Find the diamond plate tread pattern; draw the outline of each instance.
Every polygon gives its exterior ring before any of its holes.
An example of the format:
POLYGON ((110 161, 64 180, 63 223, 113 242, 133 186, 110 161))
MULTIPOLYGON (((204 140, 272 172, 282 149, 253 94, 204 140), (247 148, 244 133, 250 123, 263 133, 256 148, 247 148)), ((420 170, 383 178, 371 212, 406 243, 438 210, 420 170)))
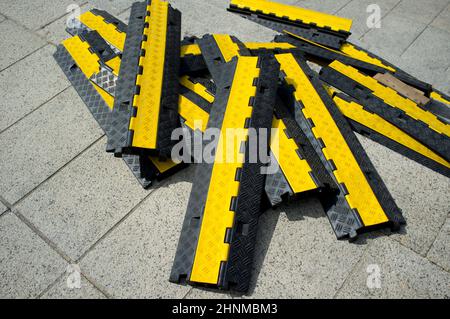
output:
POLYGON ((114 97, 115 95, 115 90, 116 86, 117 78, 113 73, 111 69, 104 65, 101 65, 100 70, 99 72, 93 75, 90 79, 90 80, 96 84, 105 91, 109 93, 110 95, 114 97))
POLYGON ((165 55, 163 77, 163 84, 157 135, 157 148, 160 154, 164 157, 170 157, 171 150, 174 143, 171 138, 172 131, 176 128, 180 126, 178 112, 179 86, 181 34, 181 12, 173 8, 169 5, 167 32, 165 55))
MULTIPOLYGON (((249 163, 249 146, 247 142, 246 156, 246 160, 242 168, 240 179, 239 194, 237 200, 234 223, 231 231, 230 250, 228 260, 226 263, 224 273, 225 278, 222 283, 223 287, 232 289, 240 292, 244 292, 248 291, 251 278, 258 223, 261 210, 262 200, 266 176, 261 173, 261 168, 266 165, 260 161, 257 163, 249 163)), ((258 57, 258 66, 260 73, 256 86, 257 86, 250 123, 250 127, 257 130, 262 129, 270 129, 272 124, 273 110, 275 103, 277 91, 279 70, 280 66, 273 56, 266 55, 258 57)), ((269 139, 265 141, 269 144, 269 139)))
POLYGON ((263 0, 231 0, 230 6, 228 10, 234 12, 238 12, 244 14, 254 14, 260 17, 275 20, 289 24, 304 26, 304 25, 326 30, 333 32, 346 38, 350 35, 352 20, 320 12, 289 5, 263 0))
POLYGON ((341 93, 337 93, 333 98, 336 104, 344 116, 348 119, 355 131, 379 143, 384 145, 389 148, 427 167, 446 176, 450 175, 450 163, 410 136, 390 123, 386 121, 376 114, 368 112, 358 101, 341 93))
POLYGON ((105 22, 109 24, 113 24, 116 28, 118 32, 126 33, 127 29, 127 24, 126 24, 106 11, 97 9, 93 9, 89 12, 91 12, 95 15, 102 17, 105 22))
POLYGON ((250 56, 250 52, 237 38, 226 35, 204 35, 202 38, 197 40, 199 46, 203 56, 204 60, 209 71, 213 79, 219 79, 221 75, 221 66, 226 62, 232 57, 237 55, 250 56), (224 46, 221 51, 218 41, 224 42, 229 45, 225 48, 224 46), (222 52, 222 50, 226 51, 227 52, 222 52))
POLYGON ((316 183, 320 191, 324 191, 325 188, 327 192, 337 192, 338 187, 333 179, 328 172, 305 134, 295 120, 294 116, 290 114, 288 109, 284 102, 280 99, 279 99, 275 109, 275 113, 276 117, 282 119, 290 136, 296 143, 298 147, 297 152, 301 158, 306 158, 312 170, 311 174, 312 178, 316 183))
POLYGON ((119 138, 111 142, 117 153, 128 152, 132 153, 140 149, 151 154, 166 158, 170 157, 171 148, 175 143, 171 138, 172 131, 179 126, 178 109, 178 78, 180 62, 181 13, 173 8, 165 2, 157 0, 147 3, 145 9, 138 14, 132 13, 130 19, 122 62, 123 62, 118 81, 116 102, 112 115, 118 106, 119 117, 118 126, 119 138), (127 59, 128 51, 133 51, 131 59, 127 59), (135 24, 140 34, 132 32, 135 24), (127 72, 127 63, 134 72, 127 72), (147 14, 147 9, 153 11, 151 16, 147 14), (125 90, 120 85, 124 82, 125 90), (158 87, 161 82, 162 87, 158 87))
POLYGON ((392 228, 395 229, 401 224, 406 223, 399 208, 392 197, 380 176, 373 165, 359 141, 346 120, 325 90, 322 83, 319 79, 318 74, 311 70, 304 61, 299 61, 302 68, 311 80, 312 83, 322 100, 326 102, 325 104, 332 115, 342 134, 346 139, 354 155, 369 183, 383 209, 385 213, 388 217, 392 228))
MULTIPOLYGON (((345 194, 342 190, 338 189, 337 193, 333 196, 324 197, 321 201, 329 221, 335 234, 338 239, 348 238, 353 239, 357 237, 357 235, 364 227, 362 222, 355 211, 351 209, 345 198, 345 194)), ((308 121, 300 110, 302 108, 302 104, 294 98, 290 88, 286 88, 280 92, 285 100, 290 105, 293 110, 295 119, 298 124, 307 137, 323 165, 327 170, 337 185, 337 182, 332 174, 334 169, 323 154, 322 151, 323 146, 319 140, 317 140, 313 133, 308 121)))
POLYGON ((128 131, 130 117, 133 109, 132 104, 135 91, 136 80, 139 69, 139 61, 141 53, 141 44, 144 27, 144 19, 146 15, 146 2, 139 2, 132 5, 125 43, 121 63, 116 89, 114 107, 109 117, 107 130, 108 140, 107 151, 121 154, 123 146, 127 145, 128 131))
MULTIPOLYGON (((383 211, 387 218, 387 222, 380 220, 381 224, 376 225, 379 227, 387 225, 394 229, 398 228, 404 221, 400 211, 366 154, 364 150, 345 119, 326 92, 316 73, 309 68, 304 60, 300 57, 296 56, 295 61, 308 78, 336 125, 352 153, 366 180, 383 211)), ((348 188, 344 185, 340 184, 339 192, 334 199, 329 197, 325 198, 323 202, 327 215, 338 238, 348 237, 353 238, 359 233, 367 229, 360 218, 359 213, 356 209, 351 209, 346 198, 348 188)), ((303 111, 299 112, 304 108, 302 101, 298 101, 293 97, 292 90, 287 89, 286 97, 290 100, 293 107, 296 120, 310 140, 317 153, 321 158, 323 163, 330 173, 334 175, 335 167, 333 162, 328 160, 324 155, 322 150, 325 146, 323 141, 317 140, 312 131, 313 123, 306 118, 303 111)), ((332 160, 333 155, 329 154, 332 160)))
POLYGON ((72 36, 76 36, 92 30, 83 24, 75 18, 70 21, 69 23, 70 26, 68 26, 66 28, 66 32, 70 34, 72 36))
MULTIPOLYGON (((190 196, 174 260, 169 281, 176 283, 183 283, 190 279, 201 226, 203 221, 203 215, 210 183, 213 168, 214 164, 204 163, 197 164, 195 173, 194 182, 190 196)), ((208 127, 217 128, 221 127, 227 106, 229 97, 229 90, 222 89, 216 97, 209 117, 208 127)), ((223 68, 219 74, 225 81, 223 88, 227 86, 231 87, 235 72, 237 61, 233 61, 223 68)))
POLYGON ((241 128, 248 127, 254 110, 252 101, 257 91, 256 84, 260 71, 258 67, 258 58, 252 57, 239 58, 235 57, 229 63, 222 65, 222 72, 217 84, 218 88, 217 95, 219 101, 224 100, 220 96, 228 97, 224 111, 222 111, 222 105, 214 103, 207 128, 220 128, 221 134, 217 141, 217 149, 214 155, 214 162, 206 201, 195 256, 189 281, 194 284, 208 284, 216 286, 223 286, 225 273, 223 267, 228 258, 230 252, 229 235, 229 229, 233 228, 237 214, 236 206, 242 185, 242 171, 245 164, 237 160, 248 153, 242 147, 247 139, 246 134, 237 136, 237 144, 232 145, 231 149, 225 153, 224 147, 229 133, 228 128, 241 128), (233 160, 227 161, 223 156, 229 153, 233 154, 233 160), (219 125, 212 126, 222 114, 223 118, 219 125), (217 106, 221 108, 216 111, 217 106), (228 76, 233 73, 233 77, 228 76))
MULTIPOLYGON (((110 109, 86 77, 77 66, 75 62, 65 48, 61 45, 59 45, 54 55, 55 59, 83 101, 84 102, 103 131, 106 132, 107 120, 108 114, 110 113, 110 109)), ((139 158, 139 156, 131 155, 124 158, 124 161, 138 180, 142 187, 147 188, 151 185, 152 181, 145 177, 141 177, 139 158)))
POLYGON ((394 151, 434 171, 450 178, 450 169, 433 161, 419 153, 418 153, 407 147, 379 133, 374 130, 355 121, 351 119, 348 119, 350 124, 354 131, 394 151))
POLYGON ((396 126, 411 136, 425 145, 448 161, 450 161, 450 138, 430 128, 428 124, 413 118, 404 111, 398 108, 385 103, 382 99, 374 95, 371 90, 355 80, 331 67, 327 67, 321 69, 320 78, 327 83, 335 87, 354 98, 358 100, 361 105, 367 110, 372 113, 376 113, 384 119, 396 126))
MULTIPOLYGON (((265 188, 265 192, 270 203, 272 207, 275 207, 282 203, 286 197, 292 197, 294 194, 279 165, 276 173, 272 174, 268 174, 266 177, 265 188)), ((275 156, 271 152, 271 162, 276 162, 275 156)))
POLYGON ((314 28, 308 25, 297 26, 288 24, 278 21, 269 19, 265 19, 253 14, 241 14, 242 17, 268 28, 281 33, 284 31, 288 31, 292 33, 300 36, 312 41, 314 41, 322 45, 338 50, 345 41, 346 37, 339 34, 334 33, 324 29, 314 28))
POLYGON ((97 54, 102 60, 106 62, 114 58, 119 55, 110 47, 110 46, 100 35, 97 31, 93 30, 94 31, 91 31, 80 34, 80 37, 89 43, 93 52, 97 54))

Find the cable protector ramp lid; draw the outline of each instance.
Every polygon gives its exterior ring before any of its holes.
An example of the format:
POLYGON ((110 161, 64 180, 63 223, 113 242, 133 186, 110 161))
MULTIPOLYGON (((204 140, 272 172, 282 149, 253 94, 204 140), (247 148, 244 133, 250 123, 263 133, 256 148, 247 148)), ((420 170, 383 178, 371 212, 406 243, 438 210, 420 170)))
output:
POLYGON ((160 0, 154 0, 133 4, 128 27, 116 91, 116 97, 113 110, 109 118, 108 150, 118 154, 127 153, 142 152, 163 157, 169 157, 171 149, 175 142, 171 140, 172 131, 179 126, 178 111, 178 78, 180 62, 181 13, 170 6, 167 2, 160 0))
POLYGON ((105 11, 96 9, 93 9, 80 15, 70 22, 70 26, 66 29, 68 33, 75 35, 89 31, 97 31, 104 40, 119 51, 123 51, 126 35, 127 25, 117 18, 105 11))
MULTIPOLYGON (((285 201, 314 192, 324 193, 335 190, 337 187, 329 175, 313 148, 293 117, 286 108, 281 99, 277 98, 274 115, 272 122, 272 133, 270 143, 270 150, 271 162, 276 168, 276 173, 266 175, 265 191, 271 205, 276 206, 285 201)), ((183 77, 180 82, 183 86, 180 96, 179 113, 183 122, 193 135, 194 129, 200 129, 201 133, 205 131, 214 96, 206 87, 188 77, 183 77), (196 120, 203 125, 195 128, 196 120)))
POLYGON ((265 181, 265 175, 261 169, 266 165, 258 155, 257 161, 250 161, 249 128, 268 143, 270 136, 260 136, 260 129, 266 129, 269 135, 276 94, 279 65, 272 57, 236 57, 221 67, 220 78, 216 81, 217 89, 216 95, 209 119, 208 128, 220 128, 220 137, 215 141, 216 145, 213 164, 205 163, 198 164, 183 226, 170 278, 171 282, 181 282, 185 280, 192 284, 206 285, 244 292, 248 290, 251 273, 257 227, 265 181), (230 138, 234 138, 234 143, 227 142, 230 138))
MULTIPOLYGON (((98 53, 103 51, 107 45, 96 31, 91 31, 71 38, 64 41, 62 45, 58 46, 57 50, 54 56, 56 60, 71 83, 84 102, 103 131, 106 132, 107 121, 106 120, 114 103, 114 96, 115 76, 117 69, 107 67, 108 61, 104 60, 98 53), (105 79, 113 79, 102 81, 111 83, 107 90, 104 86, 108 85, 105 83, 99 83, 99 74, 103 75, 105 79)), ((149 187, 154 179, 160 179, 171 174, 184 166, 181 164, 177 164, 169 160, 164 161, 152 156, 124 155, 123 159, 138 180, 141 185, 145 188, 149 187)))
POLYGON ((294 6, 262 0, 231 0, 228 11, 236 13, 247 19, 279 32, 286 30, 334 49, 338 49, 350 34, 352 20, 323 13, 294 6))
MULTIPOLYGON (((341 46, 340 51, 350 57, 376 65, 385 68, 393 74, 397 78, 403 82, 423 92, 425 96, 429 96, 432 91, 432 85, 422 81, 411 75, 384 59, 367 50, 352 43, 347 42, 341 46)), ((342 61, 344 63, 350 65, 349 63, 342 61)))
POLYGON ((387 121, 401 129, 412 137, 426 146, 446 160, 450 161, 450 125, 441 120, 435 115, 421 107, 411 100, 400 94, 394 90, 382 84, 373 78, 365 75, 354 68, 346 65, 338 61, 335 61, 327 67, 322 69, 320 73, 320 78, 324 81, 356 99, 369 111, 377 114, 387 121))
POLYGON ((392 150, 417 162, 445 176, 450 177, 450 163, 421 143, 384 119, 375 113, 370 112, 363 107, 358 101, 342 93, 338 93, 332 98, 343 115, 348 119, 353 130, 391 149, 392 150))
POLYGON ((312 71, 301 57, 290 54, 275 55, 280 64, 286 86, 284 98, 291 106, 297 122, 305 133, 325 166, 339 187, 339 193, 330 200, 324 203, 327 215, 338 238, 348 237, 353 238, 359 233, 374 227, 388 227, 395 229, 405 222, 400 211, 349 125, 324 88, 316 73, 312 71))
POLYGON ((251 56, 250 52, 240 40, 233 36, 221 34, 215 34, 211 35, 207 34, 197 41, 207 67, 213 79, 218 79, 221 75, 221 66, 225 63, 230 62, 235 56, 251 56))

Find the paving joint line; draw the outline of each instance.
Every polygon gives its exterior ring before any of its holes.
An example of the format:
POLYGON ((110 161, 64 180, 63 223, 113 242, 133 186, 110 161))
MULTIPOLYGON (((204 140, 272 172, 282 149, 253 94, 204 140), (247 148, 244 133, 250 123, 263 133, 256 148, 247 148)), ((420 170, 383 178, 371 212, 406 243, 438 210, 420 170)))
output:
MULTIPOLYGON (((57 283, 64 278, 65 274, 65 272, 64 272, 56 279, 51 283, 36 296, 36 299, 40 299, 48 292, 53 288, 56 287, 57 283)), ((109 295, 102 290, 89 278, 81 271, 80 275, 93 286, 97 290, 103 295, 107 298, 111 298, 109 295)))
MULTIPOLYGON (((366 256, 371 245, 373 245, 374 241, 375 240, 371 240, 368 244, 365 245, 364 250, 360 257, 353 267, 350 270, 342 283, 333 295, 332 299, 337 299, 337 296, 344 286, 346 284, 353 273, 355 273, 357 268, 361 264, 364 257, 366 256)), ((381 235, 381 233, 377 232, 376 231, 375 235, 381 235)))
POLYGON ((69 85, 61 91, 56 94, 50 98, 46 101, 39 105, 34 109, 27 113, 5 128, 1 130, 0 131, 0 135, 2 134, 17 124, 36 111, 40 109, 46 104, 50 102, 63 93, 68 89, 72 87, 73 86, 69 85))
POLYGON ((447 8, 447 6, 446 6, 436 14, 433 18, 424 28, 412 41, 404 51, 400 54, 400 59, 416 41, 427 29, 447 8))
POLYGON ((73 260, 61 249, 51 240, 42 232, 30 221, 16 209, 14 209, 10 211, 17 217, 34 233, 38 236, 49 246, 61 257, 67 262, 69 263, 73 263, 73 260))
POLYGON ((96 289, 103 295, 108 299, 112 299, 113 297, 108 293, 106 289, 99 284, 98 284, 89 276, 82 270, 81 269, 81 274, 84 278, 87 281, 96 289))
POLYGON ((194 288, 195 287, 190 287, 188 291, 186 293, 181 299, 186 299, 186 298, 191 292, 194 288))
POLYGON ((111 233, 118 227, 140 207, 143 203, 145 201, 159 188, 162 187, 167 184, 169 180, 165 181, 160 183, 161 184, 155 184, 159 187, 157 188, 152 188, 146 196, 141 200, 132 208, 118 221, 112 226, 99 238, 76 260, 77 263, 81 262, 83 258, 84 258, 102 241, 111 233))
POLYGON ((0 203, 1 203, 9 209, 13 208, 12 207, 12 206, 4 197, 0 195, 0 203))
MULTIPOLYGON (((380 22, 382 22, 384 18, 388 16, 392 11, 398 7, 403 0, 399 0, 388 12, 381 17, 380 22)), ((372 27, 371 29, 370 29, 362 34, 358 39, 358 40, 362 40, 364 36, 374 30, 372 27)))
POLYGON ((439 268, 445 272, 450 273, 450 271, 447 270, 440 265, 430 260, 425 256, 417 252, 411 248, 405 245, 405 244, 390 236, 387 237, 387 238, 395 241, 403 247, 407 249, 416 255, 426 260, 432 264, 439 268))
POLYGON ((96 139, 90 144, 80 152, 72 158, 50 175, 28 192, 22 197, 13 204, 13 209, 27 198, 36 190, 44 184, 69 165, 74 161, 80 157, 85 153, 95 144, 105 137, 105 136, 104 132, 100 137, 96 139))
MULTIPOLYGON (((66 11, 64 14, 56 18, 55 19, 48 22, 42 26, 35 30, 32 31, 36 32, 39 31, 43 29, 60 19, 70 14, 66 11)), ((88 1, 87 1, 78 5, 79 9, 80 8, 85 5, 88 4, 88 1)))
POLYGON ((350 4, 353 0, 350 0, 342 6, 337 10, 333 11, 333 13, 334 15, 338 13, 338 12, 342 10, 350 4))
POLYGON ((2 69, 0 69, 0 73, 1 72, 8 70, 11 67, 22 61, 27 58, 34 54, 48 45, 48 43, 44 44, 38 48, 34 50, 26 55, 22 57, 18 60, 13 62, 9 65, 2 69))
POLYGON ((440 233, 443 229, 444 228, 448 218, 449 213, 440 227, 438 231, 437 230, 436 235, 432 243, 429 247, 424 255, 426 259, 427 258, 428 260, 428 254, 431 250, 436 242, 438 238, 440 233))

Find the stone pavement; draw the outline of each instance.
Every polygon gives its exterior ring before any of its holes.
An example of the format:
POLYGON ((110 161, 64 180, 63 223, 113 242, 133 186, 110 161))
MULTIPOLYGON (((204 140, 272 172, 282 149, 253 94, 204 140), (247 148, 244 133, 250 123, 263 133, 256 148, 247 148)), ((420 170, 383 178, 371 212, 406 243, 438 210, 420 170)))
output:
MULTIPOLYGON (((193 298, 237 298, 241 296, 170 284, 168 278, 193 178, 193 166, 146 191, 141 188, 123 162, 105 153, 105 136, 52 58, 56 45, 67 36, 64 30, 67 6, 73 3, 81 5, 82 12, 96 6, 126 20, 132 0, 15 0, 0 0, 0 112, 0 298, 149 298, 162 297, 193 298), (79 265, 82 274, 81 289, 68 289, 66 267, 71 264, 79 265)), ((361 136, 361 141, 407 219, 409 225, 398 234, 378 233, 363 236, 355 243, 337 241, 318 201, 309 199, 266 212, 261 220, 252 290, 246 298, 309 298, 450 297, 450 180, 435 173, 361 136), (381 272, 381 287, 368 289, 368 272, 374 267, 381 272)), ((283 2, 337 14, 354 19, 352 40, 389 60, 448 94, 450 89, 450 0, 284 0, 283 2), (375 2, 382 8, 381 29, 368 29, 366 6, 375 2)), ((232 33, 243 40, 270 41, 275 33, 225 11, 228 0, 171 0, 172 4, 183 12, 183 35, 201 35, 205 33, 232 33)))

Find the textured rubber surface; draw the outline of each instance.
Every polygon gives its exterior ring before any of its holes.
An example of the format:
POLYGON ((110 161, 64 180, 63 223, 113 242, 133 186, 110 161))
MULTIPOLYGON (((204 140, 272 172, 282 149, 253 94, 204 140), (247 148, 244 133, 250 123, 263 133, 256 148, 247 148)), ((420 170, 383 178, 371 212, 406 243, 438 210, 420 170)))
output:
MULTIPOLYGON (((102 130, 106 132, 107 124, 107 117, 110 112, 110 108, 109 107, 98 93, 94 86, 77 66, 74 60, 64 47, 65 46, 59 45, 54 55, 55 59, 91 113, 102 129, 102 130)), ((141 175, 140 157, 136 155, 126 155, 123 159, 142 186, 142 187, 147 188, 151 185, 152 179, 144 175, 141 175)))
MULTIPOLYGON (((170 279, 174 282, 179 282, 185 279, 192 283, 213 285, 218 287, 240 291, 246 291, 249 285, 257 225, 260 213, 265 177, 260 171, 263 163, 248 163, 248 143, 245 143, 244 154, 240 154, 247 160, 242 163, 217 163, 218 157, 222 152, 216 153, 215 163, 211 164, 203 163, 198 165, 170 279), (222 186, 223 182, 229 186, 222 186)), ((278 76, 277 64, 272 57, 239 57, 222 66, 221 77, 217 83, 217 93, 208 123, 208 128, 220 128, 223 133, 229 128, 270 128, 276 92, 276 82, 273 78, 278 76), (236 101, 250 101, 247 106, 236 101)), ((243 150, 239 141, 234 150, 236 156, 243 150)), ((224 140, 218 139, 218 150, 220 150, 224 140)), ((241 136, 241 143, 248 138, 241 136)))
POLYGON ((112 96, 114 97, 115 95, 115 91, 117 79, 113 72, 110 68, 105 65, 101 65, 99 72, 91 76, 90 80, 101 88, 112 96))
MULTIPOLYGON (((97 31, 105 41, 109 43, 112 49, 118 54, 122 52, 124 47, 126 35, 127 25, 105 11, 103 11, 94 9, 79 16, 79 20, 75 19, 71 28, 67 28, 66 31, 72 35, 78 35, 93 30, 97 31)), ((207 71, 207 68, 200 51, 196 45, 187 45, 195 42, 195 36, 181 43, 181 59, 180 74, 185 75, 189 75, 202 74, 207 71)))
POLYGON ((125 32, 127 27, 125 23, 114 17, 105 11, 94 9, 82 14, 71 22, 72 27, 65 30, 73 35, 81 34, 87 31, 97 31, 100 35, 117 53, 123 50, 124 41, 126 36, 125 32))
POLYGON ((368 112, 358 101, 340 93, 335 95, 333 99, 340 110, 347 118, 355 131, 405 156, 445 176, 450 177, 450 163, 404 132, 388 122, 376 114, 368 112))
MULTIPOLYGON (((270 153, 272 162, 278 164, 278 170, 276 174, 268 174, 266 180, 266 194, 272 206, 276 206, 285 200, 289 200, 295 197, 304 196, 313 191, 323 192, 326 187, 327 191, 334 182, 326 171, 312 147, 298 125, 293 118, 287 111, 281 100, 277 99, 275 115, 272 122, 272 128, 277 129, 275 136, 272 134, 270 148, 279 151, 270 153)), ((204 133, 211 108, 211 104, 214 100, 214 95, 204 86, 191 78, 183 77, 180 82, 183 86, 180 98, 179 113, 185 124, 191 131, 198 127, 204 133), (194 126, 195 121, 200 121, 200 125, 194 126)))
POLYGON ((450 124, 450 107, 447 105, 437 100, 431 99, 430 100, 430 101, 422 107, 425 109, 436 115, 439 119, 447 124, 450 124))
POLYGON ((413 87, 422 91, 428 97, 432 91, 432 87, 431 85, 420 80, 407 73, 396 66, 376 55, 363 48, 349 42, 341 48, 342 51, 352 57, 363 59, 377 65, 381 65, 385 68, 387 67, 393 74, 396 77, 403 82, 413 87))
POLYGON ((221 75, 221 66, 225 63, 231 61, 232 58, 236 56, 251 56, 250 52, 237 38, 227 35, 205 35, 197 41, 208 69, 213 79, 219 79, 221 75))
MULTIPOLYGON (((294 193, 282 171, 279 166, 275 174, 269 174, 266 176, 265 189, 266 195, 272 207, 275 207, 279 205, 283 202, 287 201, 294 196, 294 193)), ((270 155, 272 161, 276 161, 276 159, 271 151, 270 155)))
POLYGON ((384 86, 375 80, 360 73, 356 70, 339 62, 335 61, 329 67, 323 68, 320 73, 320 78, 324 81, 346 93, 356 99, 370 112, 377 114, 387 121, 396 126, 411 136, 425 145, 448 161, 450 161, 450 139, 448 135, 450 131, 450 126, 441 121, 433 114, 424 110, 411 100, 399 95, 396 91, 384 86))
POLYGON ((262 0, 231 0, 229 11, 250 14, 254 14, 259 17, 269 19, 299 26, 299 27, 310 26, 314 27, 318 29, 323 29, 345 38, 349 37, 352 24, 352 20, 339 17, 320 12, 310 10, 298 7, 262 0))
POLYGON ((300 26, 288 24, 285 22, 278 21, 266 16, 263 19, 260 15, 250 14, 244 11, 236 10, 231 9, 230 11, 240 14, 244 18, 281 33, 284 31, 288 31, 292 33, 321 44, 322 45, 338 50, 345 41, 347 36, 340 33, 333 32, 326 29, 316 28, 309 25, 302 25, 300 26))
MULTIPOLYGON (((265 182, 265 175, 261 174, 261 168, 266 165, 259 161, 256 163, 250 163, 249 159, 251 154, 247 143, 244 166, 239 172, 239 178, 240 182, 235 213, 235 217, 231 234, 228 262, 224 265, 221 274, 225 276, 223 280, 219 282, 220 286, 242 292, 246 292, 249 288, 253 267, 253 259, 256 242, 256 238, 258 227, 258 221, 261 214, 261 208, 265 182)), ((279 64, 272 56, 267 55, 258 57, 257 67, 260 69, 259 77, 256 83, 256 94, 253 101, 250 99, 252 110, 250 121, 250 127, 257 130, 262 129, 271 129, 273 109, 275 104, 278 84, 279 64)), ((243 58, 246 59, 255 59, 253 58, 243 58)))
POLYGON ((108 140, 107 151, 122 154, 121 148, 127 144, 129 122, 132 110, 132 105, 136 83, 136 80, 139 69, 139 60, 141 52, 141 43, 144 26, 144 21, 146 9, 146 2, 140 2, 132 4, 129 22, 127 29, 127 34, 122 55, 121 64, 119 75, 119 79, 117 83, 114 107, 113 111, 109 117, 107 130, 108 140))
POLYGON ((353 238, 359 233, 374 227, 388 226, 396 230, 404 221, 401 213, 350 127, 348 123, 326 92, 317 74, 312 71, 300 56, 295 57, 291 54, 276 55, 281 65, 287 85, 284 89, 284 98, 292 108, 297 122, 304 131, 322 162, 339 186, 339 193, 334 197, 326 196, 323 202, 330 222, 338 238, 348 237, 353 238))
MULTIPOLYGON (((274 179, 268 178, 269 182, 266 181, 266 187, 269 191, 268 193, 269 201, 273 204, 278 202, 283 198, 289 199, 298 195, 304 196, 308 193, 313 192, 337 192, 337 186, 327 171, 313 147, 293 116, 280 98, 277 98, 274 120, 279 119, 282 125, 282 129, 278 131, 279 137, 279 154, 275 156, 280 166, 283 173, 283 179, 278 178, 274 179), (283 180, 287 180, 290 191, 287 195, 283 188, 283 180), (277 191, 274 187, 277 183, 282 187, 277 191), (283 133, 292 142, 284 141, 283 133), (293 143, 290 148, 288 143, 293 143)), ((275 128, 274 123, 271 127, 275 128)))
POLYGON ((170 137, 173 130, 179 126, 178 117, 178 78, 180 63, 180 49, 181 15, 179 11, 173 9, 164 2, 157 0, 150 3, 137 3, 132 6, 130 17, 116 92, 116 98, 114 108, 111 114, 108 150, 120 155, 124 152, 132 153, 139 149, 146 152, 164 157, 170 156, 170 152, 173 142, 170 137), (151 16, 147 15, 150 10, 154 11, 151 16))
MULTIPOLYGON (((61 65, 65 73, 99 124, 103 131, 106 131, 106 127, 107 123, 106 119, 113 105, 114 101, 115 81, 111 82, 108 92, 95 82, 95 76, 98 75, 97 70, 106 70, 110 77, 114 77, 114 72, 117 73, 117 69, 110 69, 105 66, 105 62, 98 55, 104 44, 95 37, 101 37, 94 31, 90 31, 90 37, 83 34, 63 42, 63 44, 69 48, 70 52, 64 47, 63 48, 70 58, 67 62, 61 60, 61 65), (88 75, 93 73, 90 82, 87 78, 88 75), (76 57, 78 63, 74 60, 70 54, 76 57)), ((126 155, 123 159, 144 188, 149 187, 154 179, 161 179, 184 167, 182 164, 176 164, 170 161, 163 161, 157 158, 153 157, 134 155, 126 155)), ((120 56, 119 58, 119 64, 114 67, 120 68, 120 56)))
POLYGON ((430 94, 430 96, 431 98, 436 100, 447 105, 449 108, 450 106, 450 96, 448 96, 441 92, 435 89, 433 89, 433 90, 430 94))
POLYGON ((207 67, 204 60, 200 49, 196 43, 198 37, 185 37, 181 42, 181 50, 180 57, 181 55, 181 60, 180 75, 187 75, 202 74, 207 72, 207 67))
POLYGON ((337 60, 363 71, 373 74, 386 72, 385 68, 347 56, 339 52, 325 47, 313 42, 289 34, 281 35, 275 36, 275 42, 288 43, 293 45, 304 53, 306 59, 323 65, 327 65, 333 61, 337 60))

